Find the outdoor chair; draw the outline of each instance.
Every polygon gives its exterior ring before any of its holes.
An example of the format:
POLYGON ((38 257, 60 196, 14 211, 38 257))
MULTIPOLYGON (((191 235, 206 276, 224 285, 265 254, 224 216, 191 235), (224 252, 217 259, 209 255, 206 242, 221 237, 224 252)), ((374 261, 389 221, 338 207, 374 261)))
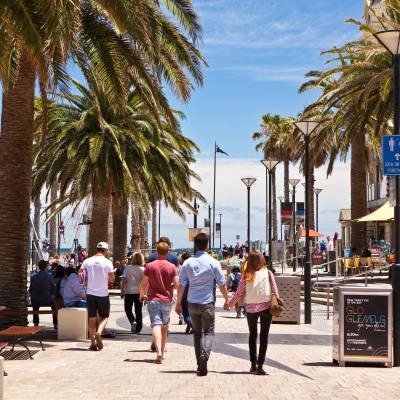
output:
POLYGON ((37 340, 40 344, 43 352, 45 350, 41 338, 38 334, 42 332, 45 328, 38 326, 12 326, 0 331, 0 338, 7 340, 11 347, 14 352, 14 348, 17 344, 20 345, 26 349, 29 355, 30 359, 33 359, 31 352, 27 346, 26 341, 33 340, 37 340))

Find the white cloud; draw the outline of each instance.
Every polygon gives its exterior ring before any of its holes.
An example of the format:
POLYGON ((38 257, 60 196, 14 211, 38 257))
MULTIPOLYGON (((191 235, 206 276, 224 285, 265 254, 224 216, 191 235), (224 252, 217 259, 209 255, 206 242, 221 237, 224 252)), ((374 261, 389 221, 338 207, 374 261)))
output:
MULTIPOLYGON (((256 239, 265 240, 265 170, 258 159, 226 159, 219 158, 217 165, 217 180, 216 213, 222 212, 223 242, 233 243, 237 234, 245 239, 247 222, 246 218, 247 206, 246 190, 240 179, 246 175, 258 178, 251 191, 252 221, 252 237, 256 239)), ((340 226, 338 222, 340 208, 349 208, 350 202, 350 168, 348 163, 337 163, 333 174, 327 179, 325 167, 315 171, 316 186, 324 189, 320 196, 320 214, 319 223, 321 232, 331 234, 336 231, 340 232, 340 226)), ((176 246, 189 246, 187 239, 188 228, 193 225, 193 215, 188 215, 187 221, 182 223, 173 213, 163 208, 161 233, 170 235, 176 246)), ((199 159, 194 169, 204 180, 194 186, 207 198, 212 202, 213 177, 213 159, 199 159)), ((279 166, 277 170, 277 187, 278 195, 283 194, 283 167, 279 166)), ((198 222, 201 227, 204 220, 208 214, 207 205, 201 205, 198 222)), ((298 168, 290 167, 290 173, 291 177, 301 177, 298 168)), ((304 196, 300 186, 297 200, 303 202, 304 196)))

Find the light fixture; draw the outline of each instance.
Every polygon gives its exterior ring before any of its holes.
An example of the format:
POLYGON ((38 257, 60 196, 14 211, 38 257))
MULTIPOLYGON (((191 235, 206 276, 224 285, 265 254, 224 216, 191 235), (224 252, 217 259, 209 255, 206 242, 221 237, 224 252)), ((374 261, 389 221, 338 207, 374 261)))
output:
POLYGON ((299 182, 300 184, 300 179, 295 178, 291 178, 290 180, 289 178, 289 183, 292 187, 296 187, 298 184, 299 182))
POLYGON ((392 55, 397 56, 395 55, 400 55, 400 30, 387 30, 385 31, 381 31, 374 33, 374 35, 380 44, 384 46, 392 55))
POLYGON ((323 190, 324 189, 314 188, 314 193, 318 196, 323 190))
POLYGON ((260 162, 266 167, 268 171, 272 171, 279 163, 279 161, 270 159, 265 159, 260 162))
POLYGON ((300 121, 294 122, 294 125, 306 136, 310 136, 320 124, 319 122, 315 121, 303 120, 305 121, 300 121))
POLYGON ((247 188, 249 188, 256 182, 256 178, 252 177, 244 177, 246 178, 241 178, 241 181, 245 184, 247 188))

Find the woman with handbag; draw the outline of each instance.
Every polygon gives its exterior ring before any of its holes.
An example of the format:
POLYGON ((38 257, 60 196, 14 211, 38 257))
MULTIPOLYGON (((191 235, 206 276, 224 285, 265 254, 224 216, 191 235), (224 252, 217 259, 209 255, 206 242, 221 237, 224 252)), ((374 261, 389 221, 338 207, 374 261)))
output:
POLYGON ((272 317, 271 303, 274 302, 274 313, 277 313, 280 307, 278 303, 279 294, 273 273, 269 271, 265 263, 264 257, 258 251, 254 251, 249 254, 247 261, 245 270, 237 291, 233 297, 225 304, 224 309, 229 310, 238 302, 242 299, 244 300, 249 330, 249 347, 251 366, 250 373, 258 375, 267 375, 263 368, 265 360, 268 343, 268 338, 272 317), (259 353, 257 357, 257 325, 259 319, 261 325, 259 353))

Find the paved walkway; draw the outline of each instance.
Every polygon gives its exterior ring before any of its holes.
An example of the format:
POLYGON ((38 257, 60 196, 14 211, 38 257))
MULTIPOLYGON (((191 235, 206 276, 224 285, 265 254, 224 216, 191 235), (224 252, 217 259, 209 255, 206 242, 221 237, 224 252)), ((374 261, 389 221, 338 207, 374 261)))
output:
POLYGON ((234 318, 234 313, 223 312, 221 298, 218 302, 215 345, 209 364, 210 375, 200 378, 195 375, 195 360, 191 337, 184 334, 184 326, 177 325, 177 317, 173 315, 166 362, 161 366, 153 364, 154 355, 150 351, 150 330, 147 325, 142 336, 130 335, 120 299, 113 296, 111 327, 124 334, 118 335, 116 339, 106 340, 104 350, 96 353, 87 351, 88 343, 48 341, 45 352, 38 351, 33 360, 6 360, 6 368, 9 376, 5 380, 5 400, 68 400, 87 399, 91 400, 138 399, 219 399, 328 399, 399 399, 400 376, 399 369, 353 367, 341 368, 334 366, 331 361, 331 321, 326 321, 324 309, 315 305, 313 326, 272 325, 267 365, 268 377, 248 375, 249 366, 247 343, 247 320, 234 318))

